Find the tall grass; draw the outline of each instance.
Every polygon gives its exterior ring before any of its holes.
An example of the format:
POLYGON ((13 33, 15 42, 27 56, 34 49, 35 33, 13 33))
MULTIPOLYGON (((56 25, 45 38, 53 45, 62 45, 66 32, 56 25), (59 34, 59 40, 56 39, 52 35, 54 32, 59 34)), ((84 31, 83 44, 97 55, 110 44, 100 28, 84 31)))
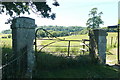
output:
MULTIPOLYGON (((36 60, 37 64, 37 68, 47 70, 53 70, 66 68, 74 66, 77 66, 80 65, 78 66, 82 65, 80 66, 84 65, 93 64, 95 63, 91 61, 93 60, 88 56, 87 55, 81 56, 83 55, 79 56, 74 57, 76 58, 70 57, 60 56, 56 56, 49 53, 39 52, 41 53, 37 53, 39 54, 35 57, 37 57, 37 62, 36 60)), ((99 63, 97 61, 96 59, 96 63, 99 63)))
MULTIPOLYGON (((8 38, 4 38, 6 39, 1 39, 1 44, 2 50, 2 54, 1 53, 0 55, 2 55, 2 60, 2 64, 5 64, 7 60, 8 61, 9 61, 12 54, 12 39, 8 38)), ((4 36, 8 36, 10 34, 5 34, 7 35, 0 35, 0 37, 4 36)))
POLYGON ((119 71, 111 67, 98 64, 99 63, 97 59, 96 59, 94 63, 90 57, 86 55, 78 56, 74 58, 70 57, 56 56, 53 55, 49 53, 40 52, 42 53, 38 53, 36 63, 36 68, 35 66, 33 77, 36 78, 119 78, 118 74, 120 73, 119 71))

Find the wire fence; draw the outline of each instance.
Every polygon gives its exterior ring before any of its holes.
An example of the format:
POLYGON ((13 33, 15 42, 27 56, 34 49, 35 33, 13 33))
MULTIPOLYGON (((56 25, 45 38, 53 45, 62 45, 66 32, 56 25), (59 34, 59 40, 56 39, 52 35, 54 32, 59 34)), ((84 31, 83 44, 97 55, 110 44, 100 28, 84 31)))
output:
POLYGON ((2 70, 2 76, 3 80, 5 78, 15 78, 19 76, 23 76, 25 73, 27 69, 27 50, 24 50, 27 48, 25 47, 20 53, 22 54, 18 56, 14 53, 11 53, 14 55, 10 56, 6 55, 8 54, 3 55, 4 59, 3 57, 2 66, 1 65, 0 70, 2 70))

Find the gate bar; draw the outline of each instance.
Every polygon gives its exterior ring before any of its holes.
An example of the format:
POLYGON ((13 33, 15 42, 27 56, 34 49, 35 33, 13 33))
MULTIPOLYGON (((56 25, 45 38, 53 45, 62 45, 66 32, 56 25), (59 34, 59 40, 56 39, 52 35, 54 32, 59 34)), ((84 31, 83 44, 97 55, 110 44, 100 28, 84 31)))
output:
POLYGON ((120 24, 119 23, 117 28, 118 28, 118 51, 117 49, 118 53, 118 64, 120 64, 120 50, 119 49, 120 49, 119 45, 120 45, 119 39, 120 35, 120 30, 119 32, 120 29, 119 28, 120 24))

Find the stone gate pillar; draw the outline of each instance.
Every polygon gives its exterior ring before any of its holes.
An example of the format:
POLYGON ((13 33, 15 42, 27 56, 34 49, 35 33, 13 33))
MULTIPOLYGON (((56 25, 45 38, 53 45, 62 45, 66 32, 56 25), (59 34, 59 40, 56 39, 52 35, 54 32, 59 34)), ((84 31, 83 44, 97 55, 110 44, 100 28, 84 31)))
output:
POLYGON ((15 54, 15 58, 19 58, 14 65, 15 67, 16 65, 16 69, 15 73, 17 76, 15 77, 20 77, 26 75, 27 72, 27 77, 30 77, 28 78, 32 77, 32 70, 34 63, 35 55, 34 57, 33 48, 33 41, 35 37, 35 20, 27 17, 18 17, 14 19, 13 18, 12 26, 11 24, 12 34, 12 38, 13 42, 12 43, 13 53, 15 54))
POLYGON ((107 32, 105 30, 101 29, 97 29, 89 31, 89 35, 90 43, 89 42, 90 48, 90 55, 94 58, 97 56, 100 60, 102 64, 105 64, 106 62, 106 48, 107 38, 106 40, 107 32))

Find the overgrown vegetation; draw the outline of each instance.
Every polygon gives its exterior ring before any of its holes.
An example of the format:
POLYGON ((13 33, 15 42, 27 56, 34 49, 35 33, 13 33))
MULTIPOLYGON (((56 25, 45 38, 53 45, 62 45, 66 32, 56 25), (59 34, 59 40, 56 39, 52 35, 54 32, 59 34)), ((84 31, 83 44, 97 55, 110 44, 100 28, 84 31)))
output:
POLYGON ((42 52, 40 53, 38 53, 36 62, 37 64, 34 71, 34 76, 32 77, 37 78, 119 78, 119 74, 120 72, 118 70, 111 67, 110 66, 100 65, 98 61, 96 59, 94 63, 90 57, 86 55, 82 56, 78 56, 75 58, 69 57, 69 58, 61 56, 55 56, 51 54, 42 52))
MULTIPOLYGON (((41 53, 38 53, 36 59, 36 64, 37 64, 34 69, 33 72, 33 78, 120 78, 120 71, 112 67, 98 64, 96 60, 96 63, 91 62, 91 58, 88 56, 78 56, 75 58, 70 57, 70 58, 65 57, 61 56, 55 56, 51 54, 47 53, 43 53, 45 52, 41 53)), ((11 48, 5 48, 4 46, 3 51, 5 53, 10 53, 12 52, 11 48)))

